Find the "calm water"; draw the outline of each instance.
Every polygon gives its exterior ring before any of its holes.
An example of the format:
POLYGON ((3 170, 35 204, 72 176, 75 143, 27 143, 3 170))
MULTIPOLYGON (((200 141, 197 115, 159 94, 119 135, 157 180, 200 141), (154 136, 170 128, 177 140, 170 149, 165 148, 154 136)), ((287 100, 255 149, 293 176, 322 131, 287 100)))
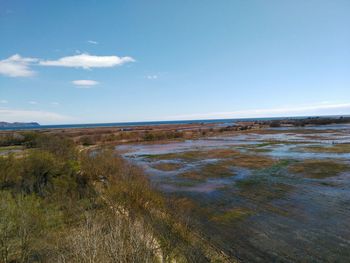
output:
POLYGON ((30 127, 8 128, 4 128, 0 127, 0 130, 24 130, 47 129, 56 129, 77 128, 87 128, 110 127, 123 127, 146 126, 163 125, 172 124, 183 124, 202 123, 207 124, 214 123, 212 124, 226 123, 231 126, 238 119, 229 119, 231 120, 225 119, 221 120, 220 118, 215 120, 187 120, 171 121, 167 121, 133 122, 128 122, 106 123, 102 123, 80 124, 73 124, 51 125, 42 125, 39 127, 30 127))
MULTIPOLYGON (((220 126, 224 126, 231 125, 239 121, 251 121, 276 120, 287 119, 284 117, 276 117, 274 118, 251 118, 229 119, 221 119, 199 120, 187 120, 165 121, 159 121, 137 122, 127 122, 105 123, 101 123, 79 124, 71 124, 49 125, 42 125, 39 127, 30 127, 8 128, 0 127, 0 130, 27 130, 48 129, 55 129, 78 128, 83 128, 106 127, 124 127, 143 126, 147 126, 173 124, 188 124, 197 123, 212 124, 216 124, 220 126)), ((309 116, 303 117, 289 117, 289 119, 306 118, 309 116)), ((338 117, 337 115, 332 117, 338 117)))

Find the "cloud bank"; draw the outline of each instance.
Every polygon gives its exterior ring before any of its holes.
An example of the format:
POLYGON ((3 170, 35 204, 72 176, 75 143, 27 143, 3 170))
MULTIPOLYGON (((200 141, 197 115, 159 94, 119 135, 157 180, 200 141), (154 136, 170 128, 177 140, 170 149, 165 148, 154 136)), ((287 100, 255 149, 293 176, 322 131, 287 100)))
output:
POLYGON ((32 76, 36 73, 30 69, 30 65, 38 62, 38 59, 34 58, 30 58, 22 57, 18 54, 16 54, 4 60, 0 60, 0 74, 11 77, 28 77, 32 76))
POLYGON ((202 113, 181 115, 169 116, 168 115, 167 120, 178 120, 209 119, 242 118, 248 118, 271 117, 285 117, 296 116, 319 115, 339 115, 350 114, 350 103, 321 103, 317 104, 302 106, 287 107, 264 109, 252 109, 235 111, 227 112, 220 112, 202 113))

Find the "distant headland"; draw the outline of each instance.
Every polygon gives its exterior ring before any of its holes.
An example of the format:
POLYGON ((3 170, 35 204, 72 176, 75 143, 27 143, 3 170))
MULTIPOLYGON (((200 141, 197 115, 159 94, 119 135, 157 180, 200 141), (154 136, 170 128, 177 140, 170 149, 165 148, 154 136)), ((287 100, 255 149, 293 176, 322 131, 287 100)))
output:
POLYGON ((15 122, 11 123, 7 122, 0 122, 0 128, 13 128, 30 127, 40 127, 40 124, 36 122, 15 122))

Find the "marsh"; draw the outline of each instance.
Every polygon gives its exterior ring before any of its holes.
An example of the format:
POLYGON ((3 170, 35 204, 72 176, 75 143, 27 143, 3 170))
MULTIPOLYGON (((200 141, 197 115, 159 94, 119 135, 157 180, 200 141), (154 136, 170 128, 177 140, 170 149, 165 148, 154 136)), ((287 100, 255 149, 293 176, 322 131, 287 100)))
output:
POLYGON ((153 184, 167 195, 188 198, 194 202, 195 206, 191 213, 192 221, 205 237, 228 254, 246 262, 271 261, 291 262, 296 261, 329 261, 346 262, 350 255, 350 165, 349 130, 347 125, 327 125, 302 128, 277 128, 243 132, 227 135, 175 142, 156 144, 133 144, 117 146, 115 150, 123 152, 124 158, 144 168, 153 184))

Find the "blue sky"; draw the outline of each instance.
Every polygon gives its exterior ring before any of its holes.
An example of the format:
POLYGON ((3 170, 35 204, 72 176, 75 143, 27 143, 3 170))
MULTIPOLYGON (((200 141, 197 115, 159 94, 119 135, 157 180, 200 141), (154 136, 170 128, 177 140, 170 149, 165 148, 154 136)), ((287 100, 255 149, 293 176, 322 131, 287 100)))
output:
POLYGON ((43 124, 162 120, 315 115, 328 114, 350 114, 350 0, 295 0, 291 1, 269 0, 222 0, 218 1, 206 0, 92 1, 0 0, 0 121, 37 121, 43 124))

